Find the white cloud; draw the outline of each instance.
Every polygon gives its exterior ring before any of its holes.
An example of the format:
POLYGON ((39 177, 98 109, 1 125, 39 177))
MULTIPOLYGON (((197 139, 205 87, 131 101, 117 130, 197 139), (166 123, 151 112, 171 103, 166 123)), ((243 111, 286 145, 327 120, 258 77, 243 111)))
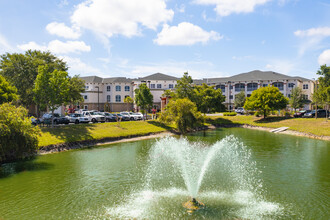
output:
POLYGON ((71 28, 67 26, 63 23, 51 22, 53 23, 49 23, 46 27, 46 29, 50 34, 55 35, 68 39, 78 39, 81 35, 79 28, 75 27, 76 28, 71 28))
POLYGON ((68 73, 69 71, 70 75, 73 75, 87 76, 90 75, 97 75, 101 77, 105 76, 104 75, 100 70, 90 65, 85 63, 78 58, 76 58, 65 56, 60 56, 59 58, 63 59, 63 61, 67 62, 67 63, 69 67, 68 73))
POLYGON ((183 22, 179 24, 177 25, 179 26, 170 26, 166 24, 163 27, 162 31, 157 35, 157 39, 154 40, 155 43, 159 45, 192 45, 198 43, 205 43, 211 40, 218 40, 222 38, 222 36, 218 33, 214 31, 207 32, 198 26, 195 25, 187 22, 183 22))
POLYGON ((0 52, 1 54, 4 53, 13 51, 13 48, 12 47, 4 36, 0 34, 0 52))
POLYGON ((318 61, 319 65, 323 65, 325 64, 330 65, 330 49, 326 50, 324 50, 320 55, 318 58, 318 61))
POLYGON ((324 38, 330 37, 330 27, 319 27, 317 28, 312 28, 305 30, 298 30, 294 32, 294 35, 301 38, 301 41, 299 45, 298 50, 299 56, 303 56, 305 52, 309 50, 318 50, 323 48, 322 42, 324 38))
POLYGON ((265 69, 280 73, 285 74, 291 74, 293 70, 296 70, 296 63, 286 60, 273 60, 265 66, 265 69))
POLYGON ((237 13, 235 14, 244 13, 249 13, 253 12, 256 6, 265 4, 266 3, 271 0, 195 0, 194 3, 202 5, 214 5, 216 6, 214 10, 215 10, 218 15, 223 16, 229 16, 230 14, 237 13))
POLYGON ((167 10, 165 0, 141 0, 137 1, 127 0, 88 0, 78 5, 71 17, 71 22, 79 27, 85 28, 97 33, 102 34, 108 37, 112 37, 113 35, 120 34, 129 37, 135 36, 141 34, 141 28, 144 27, 155 30, 160 23, 164 23, 172 20, 174 14, 173 10, 167 10))
POLYGON ((17 47, 22 50, 28 50, 28 49, 45 51, 48 50, 56 54, 66 54, 70 53, 89 52, 91 49, 91 47, 87 45, 82 41, 68 41, 64 42, 57 40, 53 40, 46 46, 37 44, 37 43, 32 41, 26 44, 18 45, 17 47))
POLYGON ((307 30, 298 30, 294 32, 295 35, 299 37, 329 37, 330 35, 330 27, 321 27, 317 28, 311 28, 307 30))

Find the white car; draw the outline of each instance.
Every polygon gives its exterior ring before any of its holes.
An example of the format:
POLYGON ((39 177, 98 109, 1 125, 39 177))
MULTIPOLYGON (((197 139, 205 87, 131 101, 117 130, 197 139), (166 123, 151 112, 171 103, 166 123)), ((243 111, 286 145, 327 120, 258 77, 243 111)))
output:
POLYGON ((85 111, 81 114, 84 116, 88 118, 89 120, 90 121, 94 123, 99 122, 105 123, 103 122, 105 122, 105 118, 104 116, 99 114, 98 112, 90 111, 85 111))
POLYGON ((242 107, 237 107, 239 108, 235 109, 235 112, 239 114, 244 114, 245 112, 244 108, 242 107))
POLYGON ((71 113, 73 114, 69 114, 68 116, 65 116, 69 119, 70 123, 76 123, 74 124, 85 123, 89 123, 90 121, 88 117, 84 116, 81 114, 75 113, 71 113))
POLYGON ((139 112, 135 113, 131 113, 131 114, 135 119, 136 120, 143 120, 143 114, 139 112))
POLYGON ((128 112, 120 112, 120 114, 124 116, 129 117, 131 121, 134 120, 136 120, 134 116, 133 117, 132 113, 128 112))

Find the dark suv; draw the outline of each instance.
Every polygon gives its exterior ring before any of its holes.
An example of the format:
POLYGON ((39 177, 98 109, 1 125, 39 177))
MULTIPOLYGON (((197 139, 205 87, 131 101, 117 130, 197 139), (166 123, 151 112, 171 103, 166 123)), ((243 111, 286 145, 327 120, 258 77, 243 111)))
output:
MULTIPOLYGON (((317 117, 321 117, 320 118, 324 117, 329 116, 329 111, 323 109, 319 109, 318 111, 317 109, 317 117)), ((307 118, 311 118, 315 117, 315 115, 316 111, 314 110, 309 113, 304 114, 304 116, 302 117, 307 118)))

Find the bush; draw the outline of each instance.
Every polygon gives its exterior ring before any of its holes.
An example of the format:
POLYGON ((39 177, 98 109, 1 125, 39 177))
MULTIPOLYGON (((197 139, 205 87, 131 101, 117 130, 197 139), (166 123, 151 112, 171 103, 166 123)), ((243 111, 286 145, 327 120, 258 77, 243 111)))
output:
POLYGON ((259 111, 255 111, 254 116, 259 117, 260 117, 261 113, 259 111))
POLYGON ((226 112, 228 113, 223 113, 223 116, 235 116, 238 114, 235 112, 226 112))
POLYGON ((0 164, 5 162, 14 160, 21 159, 28 157, 36 152, 38 145, 38 135, 40 131, 39 127, 35 127, 31 124, 31 120, 27 116, 27 110, 22 107, 15 107, 14 105, 7 103, 0 105, 0 164))
POLYGON ((200 112, 198 111, 197 110, 196 104, 191 101, 187 98, 182 99, 172 100, 171 100, 169 104, 166 106, 166 110, 165 112, 161 114, 160 121, 166 123, 174 123, 179 131, 181 133, 185 133, 190 130, 198 127, 202 125, 204 121, 204 119, 200 112))

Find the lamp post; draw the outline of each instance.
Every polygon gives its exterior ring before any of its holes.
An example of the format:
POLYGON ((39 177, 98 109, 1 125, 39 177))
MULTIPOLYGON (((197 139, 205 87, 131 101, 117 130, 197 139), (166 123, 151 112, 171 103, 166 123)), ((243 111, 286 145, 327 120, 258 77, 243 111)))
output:
POLYGON ((98 93, 97 91, 98 95, 98 112, 99 110, 99 86, 96 86, 94 87, 98 89, 98 93))

